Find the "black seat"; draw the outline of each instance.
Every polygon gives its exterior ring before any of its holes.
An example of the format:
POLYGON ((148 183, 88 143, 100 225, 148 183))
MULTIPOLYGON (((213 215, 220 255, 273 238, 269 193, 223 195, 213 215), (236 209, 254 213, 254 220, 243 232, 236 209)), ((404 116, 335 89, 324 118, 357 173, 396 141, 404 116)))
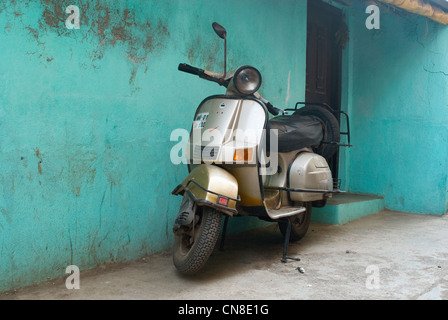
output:
MULTIPOLYGON (((313 116, 293 115, 282 115, 270 119, 268 123, 268 129, 274 129, 278 130, 277 134, 278 144, 278 152, 288 152, 306 147, 316 147, 321 144, 323 137, 323 129, 322 124, 318 117, 313 116)), ((274 131, 267 135, 273 140, 274 131)), ((269 141, 268 143, 268 149, 269 147, 269 141)))

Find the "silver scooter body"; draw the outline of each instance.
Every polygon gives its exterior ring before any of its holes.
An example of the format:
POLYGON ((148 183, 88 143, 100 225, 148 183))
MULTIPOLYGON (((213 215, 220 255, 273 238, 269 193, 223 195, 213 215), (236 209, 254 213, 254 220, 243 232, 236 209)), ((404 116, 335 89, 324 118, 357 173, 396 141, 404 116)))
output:
POLYGON ((243 97, 233 96, 231 92, 227 95, 209 97, 202 102, 196 112, 187 149, 187 157, 190 161, 190 171, 201 165, 216 165, 230 173, 237 180, 239 200, 237 214, 242 215, 255 215, 275 220, 301 213, 306 210, 304 203, 323 200, 330 196, 333 189, 332 175, 326 160, 321 156, 306 148, 285 153, 281 153, 269 150, 266 144, 266 136, 271 133, 267 130, 268 118, 268 113, 264 103, 254 97, 243 97))
MULTIPOLYGON (((255 216, 261 219, 277 223, 284 237, 283 263, 292 258, 286 255, 289 241, 298 241, 306 234, 311 218, 311 209, 313 204, 325 205, 327 198, 340 190, 333 190, 332 174, 325 157, 313 152, 313 147, 322 146, 326 122, 312 117, 307 120, 313 129, 306 133, 298 119, 304 119, 301 114, 291 117, 270 119, 268 114, 278 115, 284 111, 273 106, 257 93, 261 83, 261 73, 251 66, 243 66, 230 73, 226 73, 226 66, 224 57, 224 73, 220 74, 204 70, 185 64, 179 64, 179 70, 219 84, 227 88, 226 94, 207 97, 198 107, 192 122, 191 132, 186 149, 189 174, 171 193, 175 195, 182 195, 183 199, 173 227, 175 238, 173 253, 173 263, 182 274, 194 274, 203 267, 212 252, 220 232, 223 214, 225 219, 221 240, 223 246, 228 218, 234 216, 255 216)), ((226 29, 214 22, 213 29, 225 42, 227 35, 226 29)), ((334 117, 332 128, 339 134, 339 127, 334 117)))

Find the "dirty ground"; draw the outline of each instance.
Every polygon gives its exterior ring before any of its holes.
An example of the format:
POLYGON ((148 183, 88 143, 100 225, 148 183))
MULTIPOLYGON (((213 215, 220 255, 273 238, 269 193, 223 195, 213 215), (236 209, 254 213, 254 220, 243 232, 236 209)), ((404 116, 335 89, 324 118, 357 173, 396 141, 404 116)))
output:
POLYGON ((302 241, 290 245, 288 254, 302 260, 281 263, 282 248, 282 238, 276 224, 227 237, 224 252, 216 249, 202 273, 192 277, 181 276, 174 269, 170 251, 145 257, 133 262, 104 266, 80 273, 80 289, 69 290, 65 286, 65 278, 54 280, 44 284, 0 294, 0 300, 36 300, 40 299, 57 300, 75 299, 86 300, 94 299, 181 300, 264 300, 268 299, 277 300, 309 299, 318 300, 415 300, 448 300, 448 215, 440 216, 421 215, 387 211, 383 211, 339 226, 312 223, 308 233, 302 241))

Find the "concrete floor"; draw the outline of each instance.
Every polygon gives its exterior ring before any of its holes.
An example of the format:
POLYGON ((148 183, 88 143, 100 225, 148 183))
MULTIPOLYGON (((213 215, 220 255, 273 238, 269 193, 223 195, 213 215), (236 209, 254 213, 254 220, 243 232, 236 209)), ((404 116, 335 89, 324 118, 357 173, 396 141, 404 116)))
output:
POLYGON ((328 299, 415 299, 448 300, 448 216, 419 215, 387 211, 382 211, 339 226, 329 225, 312 222, 308 233, 302 241, 290 245, 288 255, 299 257, 301 261, 291 261, 285 264, 280 261, 282 253, 282 238, 276 225, 249 231, 228 237, 224 251, 215 251, 202 273, 192 277, 181 276, 174 269, 170 252, 165 252, 128 263, 104 266, 91 271, 81 272, 79 289, 68 290, 65 286, 65 279, 54 280, 48 283, 1 294, 0 299, 20 300, 25 299, 108 299, 219 300, 251 299, 255 300, 328 299), (303 267, 304 273, 298 271, 297 267, 303 267))

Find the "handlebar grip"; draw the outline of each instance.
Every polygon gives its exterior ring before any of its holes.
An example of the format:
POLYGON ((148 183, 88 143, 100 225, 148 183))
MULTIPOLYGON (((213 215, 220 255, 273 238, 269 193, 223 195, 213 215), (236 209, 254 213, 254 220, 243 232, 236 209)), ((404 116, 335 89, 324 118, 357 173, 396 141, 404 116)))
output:
POLYGON ((179 64, 178 69, 180 71, 188 73, 195 75, 199 75, 203 73, 203 70, 192 66, 184 63, 180 63, 182 64, 179 64))
POLYGON ((277 116, 281 111, 281 110, 275 107, 269 102, 268 103, 267 101, 266 106, 268 110, 272 115, 277 116))

